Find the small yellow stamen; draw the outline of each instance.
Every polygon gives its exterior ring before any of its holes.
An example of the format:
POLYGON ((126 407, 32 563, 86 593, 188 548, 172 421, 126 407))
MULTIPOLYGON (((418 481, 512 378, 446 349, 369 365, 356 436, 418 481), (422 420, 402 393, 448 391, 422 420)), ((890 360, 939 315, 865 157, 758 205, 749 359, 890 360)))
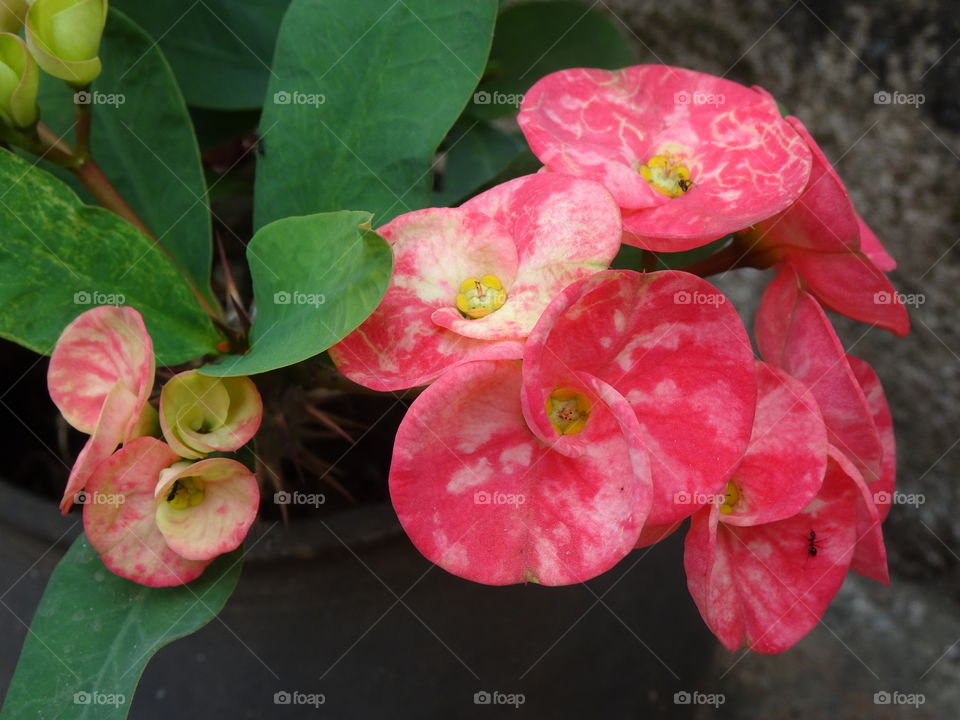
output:
POLYGON ((659 193, 671 198, 679 197, 690 190, 694 185, 691 179, 691 175, 683 157, 669 152, 664 152, 654 156, 644 165, 640 166, 639 170, 644 179, 659 193))
POLYGON ((546 414, 552 425, 559 435, 572 435, 581 432, 584 428, 589 418, 590 408, 590 402, 583 394, 569 388, 559 388, 550 394, 546 401, 546 414))
POLYGON ((167 495, 166 502, 176 509, 185 509, 196 506, 203 502, 205 495, 204 482, 198 478, 192 477, 186 477, 175 481, 167 495))
POLYGON ((479 279, 472 277, 464 281, 461 285, 455 300, 456 306, 464 316, 475 319, 486 316, 498 309, 505 303, 507 296, 499 279, 494 275, 487 274, 479 279))
POLYGON ((739 487, 735 481, 731 479, 728 483, 724 495, 724 501, 720 508, 720 512, 723 514, 731 514, 734 508, 739 501, 742 495, 739 487))

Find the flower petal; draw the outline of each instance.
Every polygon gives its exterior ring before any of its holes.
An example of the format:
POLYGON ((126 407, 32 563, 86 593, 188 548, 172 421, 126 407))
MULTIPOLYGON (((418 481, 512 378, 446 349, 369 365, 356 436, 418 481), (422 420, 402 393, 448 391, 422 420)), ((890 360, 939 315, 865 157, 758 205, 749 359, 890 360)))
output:
POLYGON ((135 413, 138 399, 121 381, 117 381, 106 396, 102 405, 100 416, 92 434, 79 454, 71 470, 60 504, 61 513, 67 514, 73 506, 77 493, 83 489, 100 464, 112 455, 122 441, 131 416, 136 417, 135 413))
POLYGON ((849 569, 885 585, 889 585, 889 578, 885 547, 881 526, 882 521, 874 499, 874 483, 868 484, 852 462, 843 457, 839 451, 835 451, 834 455, 838 456, 848 476, 855 482, 858 492, 856 506, 855 545, 849 569))
POLYGON ((526 176, 499 185, 473 198, 462 206, 488 215, 507 228, 516 243, 519 259, 517 274, 505 305, 490 317, 500 322, 510 319, 521 325, 522 338, 528 335, 545 308, 559 291, 577 279, 607 269, 619 250, 621 237, 620 211, 612 197, 600 184, 571 176, 546 173, 526 176))
MULTIPOLYGON (((479 359, 503 357, 503 350, 494 343, 469 338, 447 329, 444 312, 434 319, 437 310, 448 309, 456 315, 456 297, 463 282, 471 277, 480 278, 488 274, 495 275, 507 290, 512 285, 517 271, 517 252, 513 240, 503 226, 481 213, 461 208, 441 208, 416 211, 399 216, 377 231, 392 245, 395 259, 391 283, 381 304, 361 326, 330 350, 331 357, 343 373, 356 382, 377 390, 394 390, 428 384, 447 368, 458 363, 479 359)), ((482 334, 496 312, 473 321, 473 329, 482 334)))
MULTIPOLYGON (((736 311, 721 293, 705 281, 687 273, 670 271, 642 274, 626 271, 607 271, 570 285, 552 302, 525 344, 524 377, 563 378, 577 372, 587 372, 614 387, 634 408, 649 452, 654 488, 650 524, 668 525, 689 515, 708 500, 704 497, 718 493, 741 459, 751 433, 756 399, 756 379, 752 347, 736 311)), ((545 442, 552 441, 546 427, 532 419, 543 405, 548 382, 525 382, 523 403, 532 430, 545 442)))
POLYGON ((896 269, 897 265, 896 261, 886 250, 876 235, 858 213, 857 218, 859 228, 860 246, 861 252, 867 256, 876 267, 885 272, 889 272, 896 269))
POLYGON ((839 463, 831 460, 819 495, 799 514, 777 522, 747 527, 739 527, 718 523, 719 507, 705 508, 694 515, 686 539, 684 560, 690 592, 707 625, 729 651, 745 647, 761 653, 780 653, 796 643, 816 625, 842 584, 851 560, 855 538, 855 507, 858 490, 839 463), (810 531, 815 533, 815 545, 811 546, 810 531))
POLYGON ((803 124, 795 117, 786 118, 807 145, 811 153, 812 163, 809 179, 800 197, 783 212, 757 223, 748 233, 764 247, 785 246, 818 252, 829 253, 856 252, 860 249, 859 241, 860 229, 858 218, 843 182, 803 124))
MULTIPOLYGON (((517 361, 467 363, 448 371, 418 397, 406 414, 397 435, 390 478, 391 496, 401 522, 416 547, 429 559, 455 575, 494 586, 529 581, 553 586, 584 581, 609 569, 633 548, 649 509, 650 490, 645 451, 639 443, 635 420, 623 405, 610 405, 584 387, 592 401, 589 419, 581 434, 589 439, 580 458, 571 458, 547 448, 527 429, 520 406, 521 369, 517 361)), ((616 393, 600 389, 610 400, 616 393)))
POLYGON ((731 513, 720 515, 720 522, 741 526, 756 525, 786 519, 801 511, 817 494, 822 484, 827 462, 827 433, 819 408, 811 393, 800 383, 775 366, 757 361, 758 402, 750 443, 733 478, 739 489, 739 501, 733 504, 731 513))
POLYGON ((232 452, 245 445, 258 431, 262 416, 262 400, 253 381, 246 377, 208 377, 191 370, 177 374, 164 385, 160 399, 160 423, 165 439, 181 457, 197 459, 212 452, 232 452))
POLYGON ((155 522, 156 505, 154 489, 161 471, 178 460, 177 455, 162 441, 152 438, 136 438, 100 465, 87 484, 88 501, 84 507, 84 526, 87 537, 108 568, 116 574, 141 584, 153 587, 165 587, 183 584, 197 578, 208 565, 207 561, 200 562, 183 558, 168 547, 155 522))
POLYGON ((779 366, 806 386, 817 401, 827 427, 829 441, 854 462, 869 482, 880 476, 883 452, 878 433, 863 393, 849 365, 843 348, 822 308, 811 295, 799 289, 799 279, 793 269, 788 266, 783 268, 764 293, 757 316, 756 339, 762 356, 766 361, 779 366))
MULTIPOLYGON (((107 395, 118 381, 138 398, 137 411, 146 402, 152 389, 155 369, 152 343, 141 316, 135 309, 128 307, 99 306, 82 313, 66 327, 55 345, 48 370, 48 387, 51 398, 71 426, 87 434, 94 431, 107 395)), ((126 418, 130 426, 123 429, 125 434, 137 423, 138 413, 132 418, 126 418)))
POLYGON ((156 485, 154 496, 160 499, 155 511, 156 523, 168 546, 182 557, 193 560, 208 561, 239 546, 243 541, 256 516, 259 500, 259 489, 255 476, 242 463, 226 458, 210 458, 186 466, 173 473, 165 474, 156 485), (165 499, 175 482, 188 479, 199 479, 203 484, 204 499, 196 505, 178 509, 165 499))
POLYGON ((899 295, 885 274, 872 263, 867 256, 860 253, 819 253, 791 250, 785 254, 785 261, 795 268, 813 295, 827 308, 859 321, 876 325, 902 337, 909 333, 909 318, 899 295))

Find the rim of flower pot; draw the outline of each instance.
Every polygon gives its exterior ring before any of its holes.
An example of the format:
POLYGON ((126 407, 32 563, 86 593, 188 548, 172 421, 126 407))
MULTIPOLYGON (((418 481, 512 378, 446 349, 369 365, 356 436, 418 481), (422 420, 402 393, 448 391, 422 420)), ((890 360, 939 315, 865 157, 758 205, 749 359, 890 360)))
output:
MULTIPOLYGON (((381 502, 340 510, 323 517, 298 517, 285 524, 281 521, 269 522, 259 519, 254 524, 245 542, 245 563, 275 562, 282 560, 309 560, 333 553, 349 552, 401 536, 402 530, 390 502, 381 502)), ((15 485, 0 476, 0 527, 9 527, 65 551, 83 529, 82 519, 78 513, 61 516, 55 503, 15 485)))

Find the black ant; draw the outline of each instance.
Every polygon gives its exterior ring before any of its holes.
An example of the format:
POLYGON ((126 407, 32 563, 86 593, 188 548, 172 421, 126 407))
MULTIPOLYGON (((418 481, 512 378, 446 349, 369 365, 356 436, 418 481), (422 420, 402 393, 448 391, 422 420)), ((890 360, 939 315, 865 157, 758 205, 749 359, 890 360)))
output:
POLYGON ((807 539, 809 545, 808 550, 810 556, 816 556, 822 540, 818 540, 815 531, 811 530, 809 534, 806 539, 807 539))

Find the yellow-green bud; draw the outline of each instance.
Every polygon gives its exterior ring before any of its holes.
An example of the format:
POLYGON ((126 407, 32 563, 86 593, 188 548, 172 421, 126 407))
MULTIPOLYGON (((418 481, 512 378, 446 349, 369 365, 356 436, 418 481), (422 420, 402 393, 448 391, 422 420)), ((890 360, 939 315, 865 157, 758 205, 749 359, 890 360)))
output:
POLYGON ((40 68, 78 88, 89 85, 101 72, 101 64, 98 54, 108 9, 108 0, 34 0, 26 15, 26 31, 27 43, 40 68))
POLYGON ((28 0, 0 0, 0 32, 18 33, 23 24, 28 5, 28 0))
POLYGON ((7 125, 22 128, 33 125, 38 119, 37 99, 39 78, 37 65, 23 41, 17 36, 10 33, 0 33, 0 118, 7 125))

